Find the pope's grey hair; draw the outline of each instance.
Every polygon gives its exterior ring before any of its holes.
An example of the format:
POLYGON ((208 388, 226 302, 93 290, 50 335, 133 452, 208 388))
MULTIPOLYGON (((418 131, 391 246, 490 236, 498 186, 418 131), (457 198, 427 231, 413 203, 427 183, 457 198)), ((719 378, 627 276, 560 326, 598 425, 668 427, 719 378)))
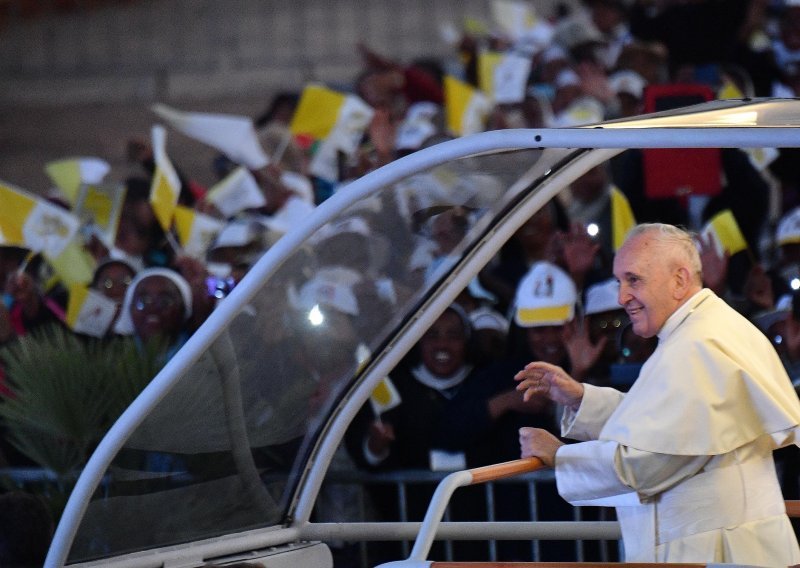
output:
POLYGON ((626 243, 639 236, 646 235, 654 240, 657 247, 664 251, 664 259, 677 266, 686 266, 697 283, 702 285, 702 264, 693 233, 677 226, 661 223, 644 223, 636 226, 626 236, 626 243))

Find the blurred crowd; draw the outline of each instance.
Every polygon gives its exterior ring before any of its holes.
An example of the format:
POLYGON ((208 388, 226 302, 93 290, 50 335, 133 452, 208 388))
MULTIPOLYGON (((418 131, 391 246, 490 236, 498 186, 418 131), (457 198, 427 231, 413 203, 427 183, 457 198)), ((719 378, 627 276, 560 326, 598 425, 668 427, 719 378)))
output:
MULTIPOLYGON (((207 142, 221 150, 212 165, 221 183, 242 167, 255 183, 262 199, 232 209, 175 163, 179 206, 218 223, 202 248, 190 250, 173 228, 165 227, 153 205, 154 180, 161 166, 159 148, 147 139, 130 139, 126 152, 141 172, 120 182, 125 189, 118 224, 112 238, 89 230, 80 232, 82 251, 93 260, 88 289, 110 300, 111 313, 88 334, 101 338, 126 336, 143 345, 155 338, 165 342, 165 362, 200 326, 268 248, 321 203, 370 171, 415 151, 464 134, 496 129, 567 127, 632 116, 701 100, 750 97, 796 97, 800 88, 800 2, 793 0, 587 0, 546 20, 526 10, 527 26, 502 25, 501 11, 523 10, 519 2, 498 3, 498 23, 473 22, 441 30, 452 49, 451 57, 399 61, 359 44, 363 67, 336 86, 370 110, 351 152, 337 151, 326 169, 318 163, 325 144, 293 130, 304 92, 279 92, 252 122, 258 145, 270 159, 262 162, 228 152, 224 143, 207 142), (486 107, 467 127, 453 128, 446 109, 448 77, 486 95, 486 107), (508 76, 485 92, 486 54, 494 54, 508 76)), ((726 148, 704 157, 695 173, 712 177, 710 187, 691 196, 660 192, 654 179, 669 178, 672 163, 641 151, 628 151, 586 173, 525 223, 448 310, 440 316, 390 379, 403 402, 378 415, 367 405, 349 430, 346 449, 357 466, 371 471, 404 468, 453 469, 518 458, 518 427, 538 425, 557 433, 558 409, 543 401, 524 404, 509 378, 533 358, 558 364, 583 381, 627 390, 655 345, 632 334, 610 268, 617 245, 614 224, 622 215, 629 223, 659 221, 683 225, 697 232, 706 285, 758 325, 772 340, 793 380, 800 380, 800 164, 796 149, 754 152, 726 148), (708 230, 709 222, 722 212, 728 216, 745 246, 728 247, 708 230)), ((71 291, 45 256, 19 243, 0 245, 0 280, 5 284, 0 313, 0 345, 9 346, 43 326, 57 325, 82 334, 67 317, 71 291)), ((363 212, 316 236, 317 241, 330 240, 316 276, 291 301, 312 304, 335 292, 330 303, 349 318, 359 313, 351 290, 377 295, 390 308, 404 293, 387 278, 364 271, 371 260, 349 257, 346 238, 370 238, 375 220, 365 204, 363 212)), ((474 222, 467 207, 453 207, 426 218, 426 245, 410 247, 406 263, 424 282, 453 251, 474 222)), ((511 490, 498 500, 498 518, 518 519, 520 497, 511 490)), ((798 495, 794 455, 784 466, 787 497, 798 495)), ((70 210, 70 200, 56 190, 47 193, 47 202, 70 210)), ((7 447, 6 465, 26 464, 7 447)), ((1 383, 4 395, 13 397, 13 376, 1 383)))

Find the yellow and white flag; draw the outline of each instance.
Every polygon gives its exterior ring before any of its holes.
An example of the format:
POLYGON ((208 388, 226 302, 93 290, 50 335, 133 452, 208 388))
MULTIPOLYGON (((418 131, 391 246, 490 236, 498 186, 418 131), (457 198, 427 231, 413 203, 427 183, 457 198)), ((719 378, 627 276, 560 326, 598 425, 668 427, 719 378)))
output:
POLYGON ((398 406, 402 401, 401 397, 395 386, 389 377, 385 377, 377 385, 370 395, 370 403, 376 417, 389 410, 398 406))
POLYGON ((175 209, 174 222, 180 244, 187 254, 196 258, 203 258, 209 246, 225 226, 225 222, 190 208, 180 205, 175 209))
POLYGON ((444 79, 445 112, 447 129, 455 136, 463 136, 483 131, 485 127, 486 120, 491 109, 491 104, 488 97, 480 91, 467 83, 447 74, 444 79))
POLYGON ((477 58, 477 75, 479 88, 486 96, 491 97, 494 91, 494 74, 497 66, 504 56, 503 52, 484 49, 479 51, 477 58))
POLYGON ((101 183, 111 168, 107 162, 99 158, 93 157, 81 157, 79 158, 71 158, 50 162, 45 165, 45 171, 52 181, 62 192, 72 206, 76 203, 81 185, 86 184, 92 185, 101 183))
POLYGON ((82 285, 69 286, 69 295, 66 316, 66 322, 73 331, 96 337, 103 337, 110 327, 117 313, 117 304, 99 292, 82 285))
POLYGON ((705 225, 702 232, 704 236, 711 236, 720 255, 726 252, 731 256, 737 253, 748 249, 748 245, 732 212, 730 209, 725 209, 712 217, 705 225))
POLYGON ((304 88, 289 127, 293 135, 310 137, 321 142, 315 153, 309 166, 310 173, 323 179, 335 181, 338 177, 338 155, 340 151, 349 157, 355 154, 365 131, 374 117, 374 110, 360 98, 354 95, 341 93, 318 84, 310 84, 304 88))
POLYGON ((0 182, 0 231, 6 244, 21 246, 36 252, 41 252, 49 257, 57 257, 72 239, 80 227, 80 220, 68 211, 9 184, 0 182))
POLYGON ((83 285, 90 283, 93 277, 97 262, 82 244, 82 237, 77 233, 57 256, 52 256, 46 253, 44 255, 56 275, 66 286, 83 285))
POLYGON ((268 165, 270 161, 259 141, 252 119, 246 116, 213 113, 185 112, 174 109, 162 104, 156 104, 151 108, 155 113, 171 126, 187 136, 204 143, 222 152, 232 161, 255 170, 268 165))
POLYGON ((127 187, 123 183, 115 182, 92 184, 82 184, 78 191, 77 199, 72 210, 76 216, 92 230, 108 248, 112 247, 115 240, 127 187))
POLYGON ((235 169, 219 182, 209 189, 206 199, 214 205, 224 218, 229 218, 246 209, 252 209, 266 206, 266 198, 252 174, 246 168, 240 167, 235 169))
POLYGON ((531 57, 511 52, 504 54, 493 70, 491 95, 494 102, 500 104, 510 104, 522 102, 525 98, 528 78, 530 73, 532 61, 531 57))
POLYGON ((173 166, 166 153, 166 132, 163 126, 155 125, 152 129, 152 143, 155 165, 155 171, 153 175, 149 200, 159 224, 165 232, 169 230, 172 224, 173 213, 177 204, 181 188, 180 180, 173 166))
POLYGON ((341 93, 318 84, 310 84, 304 88, 289 127, 293 135, 309 136, 317 140, 324 140, 335 136, 338 149, 350 154, 355 152, 361 137, 374 116, 374 110, 360 98, 354 95, 341 93))
POLYGON ((615 252, 621 247, 629 231, 637 224, 631 207, 627 198, 621 190, 613 185, 610 192, 611 202, 612 247, 615 252))

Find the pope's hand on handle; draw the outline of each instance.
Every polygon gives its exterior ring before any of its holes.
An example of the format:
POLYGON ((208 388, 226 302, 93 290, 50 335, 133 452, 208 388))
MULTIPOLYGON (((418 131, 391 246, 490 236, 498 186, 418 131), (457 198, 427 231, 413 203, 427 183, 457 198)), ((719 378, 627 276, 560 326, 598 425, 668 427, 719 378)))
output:
POLYGON ((574 379, 558 366, 543 362, 531 362, 513 378, 519 382, 516 389, 523 392, 523 397, 526 401, 535 395, 542 395, 556 402, 577 411, 583 397, 584 389, 583 385, 574 379))
POLYGON ((519 437, 521 453, 521 458, 529 458, 533 457, 538 458, 547 466, 554 467, 555 463, 555 456, 558 449, 564 444, 551 433, 543 429, 527 427, 522 427, 519 431, 519 437))

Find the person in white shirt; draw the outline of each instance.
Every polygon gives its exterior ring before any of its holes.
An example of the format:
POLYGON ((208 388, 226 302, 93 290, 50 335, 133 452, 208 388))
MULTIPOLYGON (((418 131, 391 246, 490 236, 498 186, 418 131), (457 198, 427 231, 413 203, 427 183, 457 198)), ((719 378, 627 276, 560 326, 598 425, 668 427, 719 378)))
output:
POLYGON ((574 505, 616 506, 628 562, 718 562, 767 566, 786 566, 800 563, 800 550, 787 515, 772 456, 773 449, 799 442, 800 402, 772 345, 763 333, 703 285, 700 260, 691 234, 670 225, 648 224, 634 227, 614 259, 614 276, 620 281, 619 302, 626 310, 639 337, 658 337, 658 345, 628 393, 576 382, 558 366, 540 362, 529 363, 515 378, 526 400, 543 395, 565 406, 561 435, 583 442, 565 445, 549 432, 532 428, 519 429, 522 457, 536 456, 555 468, 559 494, 574 505))

